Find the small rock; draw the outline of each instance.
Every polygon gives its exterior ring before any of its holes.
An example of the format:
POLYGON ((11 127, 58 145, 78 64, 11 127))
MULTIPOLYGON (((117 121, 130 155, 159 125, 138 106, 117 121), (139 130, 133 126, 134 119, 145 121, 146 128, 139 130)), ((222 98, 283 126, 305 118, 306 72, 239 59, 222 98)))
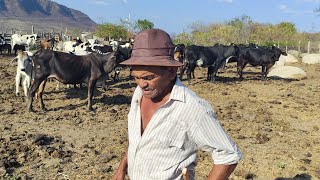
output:
POLYGON ((298 169, 301 171, 306 171, 308 169, 304 166, 302 166, 298 169))
POLYGON ((300 159, 300 161, 306 164, 310 164, 311 162, 311 160, 309 159, 303 158, 305 159, 300 159))
POLYGON ((262 144, 270 140, 269 136, 268 138, 267 135, 258 133, 256 136, 256 139, 258 144, 262 144))
POLYGON ((241 135, 238 135, 237 139, 245 139, 245 136, 241 135))
POLYGON ((4 177, 6 173, 7 173, 5 168, 4 167, 0 167, 0 177, 4 177))
POLYGON ((315 131, 319 131, 319 127, 316 125, 314 126, 313 127, 314 132, 315 131))
POLYGON ((306 155, 306 157, 312 157, 312 155, 309 151, 306 155))

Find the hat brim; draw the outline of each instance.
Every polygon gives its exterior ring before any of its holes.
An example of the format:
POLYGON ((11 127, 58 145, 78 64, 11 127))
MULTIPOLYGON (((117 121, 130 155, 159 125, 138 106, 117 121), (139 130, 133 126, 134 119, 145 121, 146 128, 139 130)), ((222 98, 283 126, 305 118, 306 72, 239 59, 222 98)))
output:
POLYGON ((162 66, 175 67, 179 67, 183 65, 182 63, 178 61, 173 59, 173 57, 169 56, 164 56, 146 57, 136 57, 132 56, 131 58, 120 63, 121 65, 125 65, 138 66, 138 65, 145 66, 162 66))

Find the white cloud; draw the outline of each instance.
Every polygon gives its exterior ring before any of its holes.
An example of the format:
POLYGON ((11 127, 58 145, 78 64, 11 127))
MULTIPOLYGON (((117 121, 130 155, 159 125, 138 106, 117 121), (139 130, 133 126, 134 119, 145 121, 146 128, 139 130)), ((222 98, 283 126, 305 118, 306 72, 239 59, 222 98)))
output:
POLYGON ((314 11, 312 10, 298 10, 289 8, 287 5, 281 4, 283 5, 281 5, 278 7, 280 11, 284 12, 282 13, 297 15, 310 14, 314 14, 314 11))
POLYGON ((231 4, 233 3, 233 0, 218 0, 218 2, 221 2, 231 4))
POLYGON ((92 3, 99 5, 109 5, 109 3, 105 2, 107 1, 101 0, 96 0, 92 3))

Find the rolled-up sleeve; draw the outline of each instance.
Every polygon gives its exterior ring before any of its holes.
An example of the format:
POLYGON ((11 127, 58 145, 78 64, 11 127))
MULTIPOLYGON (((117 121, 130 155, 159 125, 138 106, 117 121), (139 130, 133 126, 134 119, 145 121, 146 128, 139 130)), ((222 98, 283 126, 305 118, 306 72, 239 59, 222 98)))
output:
POLYGON ((242 157, 242 155, 236 144, 235 144, 221 126, 214 113, 211 107, 202 113, 204 114, 198 117, 201 118, 197 122, 196 127, 194 127, 193 136, 195 142, 198 147, 203 150, 211 153, 213 158, 214 164, 234 164, 239 162, 242 157))

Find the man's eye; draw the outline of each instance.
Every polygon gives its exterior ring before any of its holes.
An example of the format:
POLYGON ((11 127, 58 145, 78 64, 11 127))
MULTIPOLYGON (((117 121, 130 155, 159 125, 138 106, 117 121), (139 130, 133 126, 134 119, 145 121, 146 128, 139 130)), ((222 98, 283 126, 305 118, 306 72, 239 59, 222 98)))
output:
POLYGON ((154 76, 149 76, 151 77, 145 77, 142 79, 147 80, 151 80, 155 78, 154 76))

